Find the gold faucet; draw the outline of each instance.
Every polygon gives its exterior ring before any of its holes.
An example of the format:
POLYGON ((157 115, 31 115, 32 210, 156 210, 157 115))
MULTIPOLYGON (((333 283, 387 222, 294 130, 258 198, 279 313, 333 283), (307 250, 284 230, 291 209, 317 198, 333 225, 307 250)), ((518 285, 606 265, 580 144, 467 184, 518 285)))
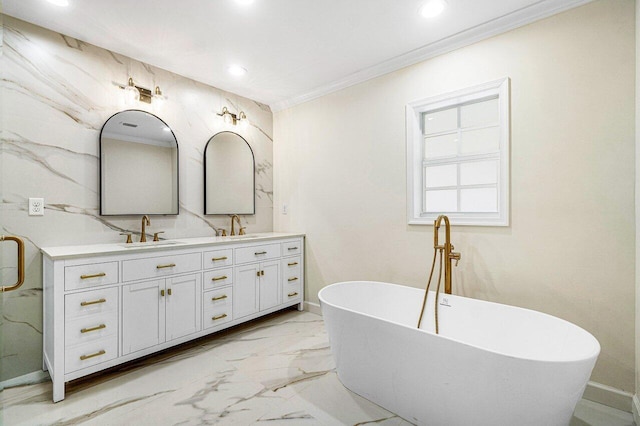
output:
POLYGON ((452 294, 452 268, 451 261, 456 260, 456 267, 462 255, 457 252, 453 252, 454 248, 450 240, 450 223, 448 217, 440 214, 434 223, 434 250, 443 250, 444 254, 444 262, 445 268, 444 272, 445 288, 445 294, 452 294), (445 246, 439 245, 438 240, 439 229, 443 220, 445 225, 445 246))
POLYGON ((240 228, 239 233, 239 235, 243 235, 244 234, 243 229, 244 229, 241 225, 240 219, 238 215, 235 214, 231 216, 231 229, 230 234, 231 236, 236 235, 235 232, 235 221, 237 221, 240 228))
POLYGON ((149 226, 150 226, 150 219, 148 215, 144 215, 142 218, 142 226, 141 233, 140 242, 146 242, 146 225, 149 226))

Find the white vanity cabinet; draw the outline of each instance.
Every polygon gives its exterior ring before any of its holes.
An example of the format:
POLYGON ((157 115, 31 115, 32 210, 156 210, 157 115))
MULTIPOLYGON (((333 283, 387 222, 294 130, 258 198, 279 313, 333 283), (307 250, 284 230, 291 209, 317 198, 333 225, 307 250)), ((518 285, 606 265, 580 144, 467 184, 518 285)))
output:
POLYGON ((167 245, 131 246, 109 244, 92 246, 43 248, 44 317, 43 350, 43 368, 49 371, 53 382, 53 402, 64 400, 64 383, 69 381, 241 323, 290 306, 302 309, 304 268, 303 235, 267 233, 244 237, 197 238, 172 241, 167 245))

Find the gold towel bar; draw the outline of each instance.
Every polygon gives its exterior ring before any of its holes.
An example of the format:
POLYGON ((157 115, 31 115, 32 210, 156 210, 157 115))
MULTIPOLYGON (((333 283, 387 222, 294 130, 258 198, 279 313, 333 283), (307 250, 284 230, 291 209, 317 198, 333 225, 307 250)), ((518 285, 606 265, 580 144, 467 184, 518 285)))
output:
POLYGON ((18 264, 18 275, 16 283, 10 286, 4 286, 0 287, 0 292, 12 291, 18 288, 23 284, 25 276, 24 257, 24 243, 20 237, 0 235, 0 242, 5 241, 12 241, 16 242, 17 246, 18 264))

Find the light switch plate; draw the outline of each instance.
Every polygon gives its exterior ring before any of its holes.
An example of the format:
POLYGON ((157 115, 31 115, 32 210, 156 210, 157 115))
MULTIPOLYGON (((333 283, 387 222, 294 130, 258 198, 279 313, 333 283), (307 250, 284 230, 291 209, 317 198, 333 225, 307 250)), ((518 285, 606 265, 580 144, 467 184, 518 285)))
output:
POLYGON ((42 198, 29 198, 28 213, 31 216, 43 216, 44 214, 44 199, 42 198))

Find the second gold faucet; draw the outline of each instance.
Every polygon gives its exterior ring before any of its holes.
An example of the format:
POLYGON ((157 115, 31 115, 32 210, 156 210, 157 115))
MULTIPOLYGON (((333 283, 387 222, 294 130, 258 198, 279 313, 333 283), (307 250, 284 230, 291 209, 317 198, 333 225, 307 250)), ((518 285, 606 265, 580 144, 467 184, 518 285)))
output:
POLYGON ((146 226, 150 226, 150 219, 148 215, 144 215, 142 218, 141 234, 140 238, 140 242, 146 242, 146 226))
POLYGON ((239 216, 235 214, 231 216, 231 229, 230 234, 231 236, 236 235, 235 232, 235 221, 237 221, 239 226, 239 230, 238 235, 243 235, 245 234, 244 230, 245 228, 241 226, 241 222, 239 216))

